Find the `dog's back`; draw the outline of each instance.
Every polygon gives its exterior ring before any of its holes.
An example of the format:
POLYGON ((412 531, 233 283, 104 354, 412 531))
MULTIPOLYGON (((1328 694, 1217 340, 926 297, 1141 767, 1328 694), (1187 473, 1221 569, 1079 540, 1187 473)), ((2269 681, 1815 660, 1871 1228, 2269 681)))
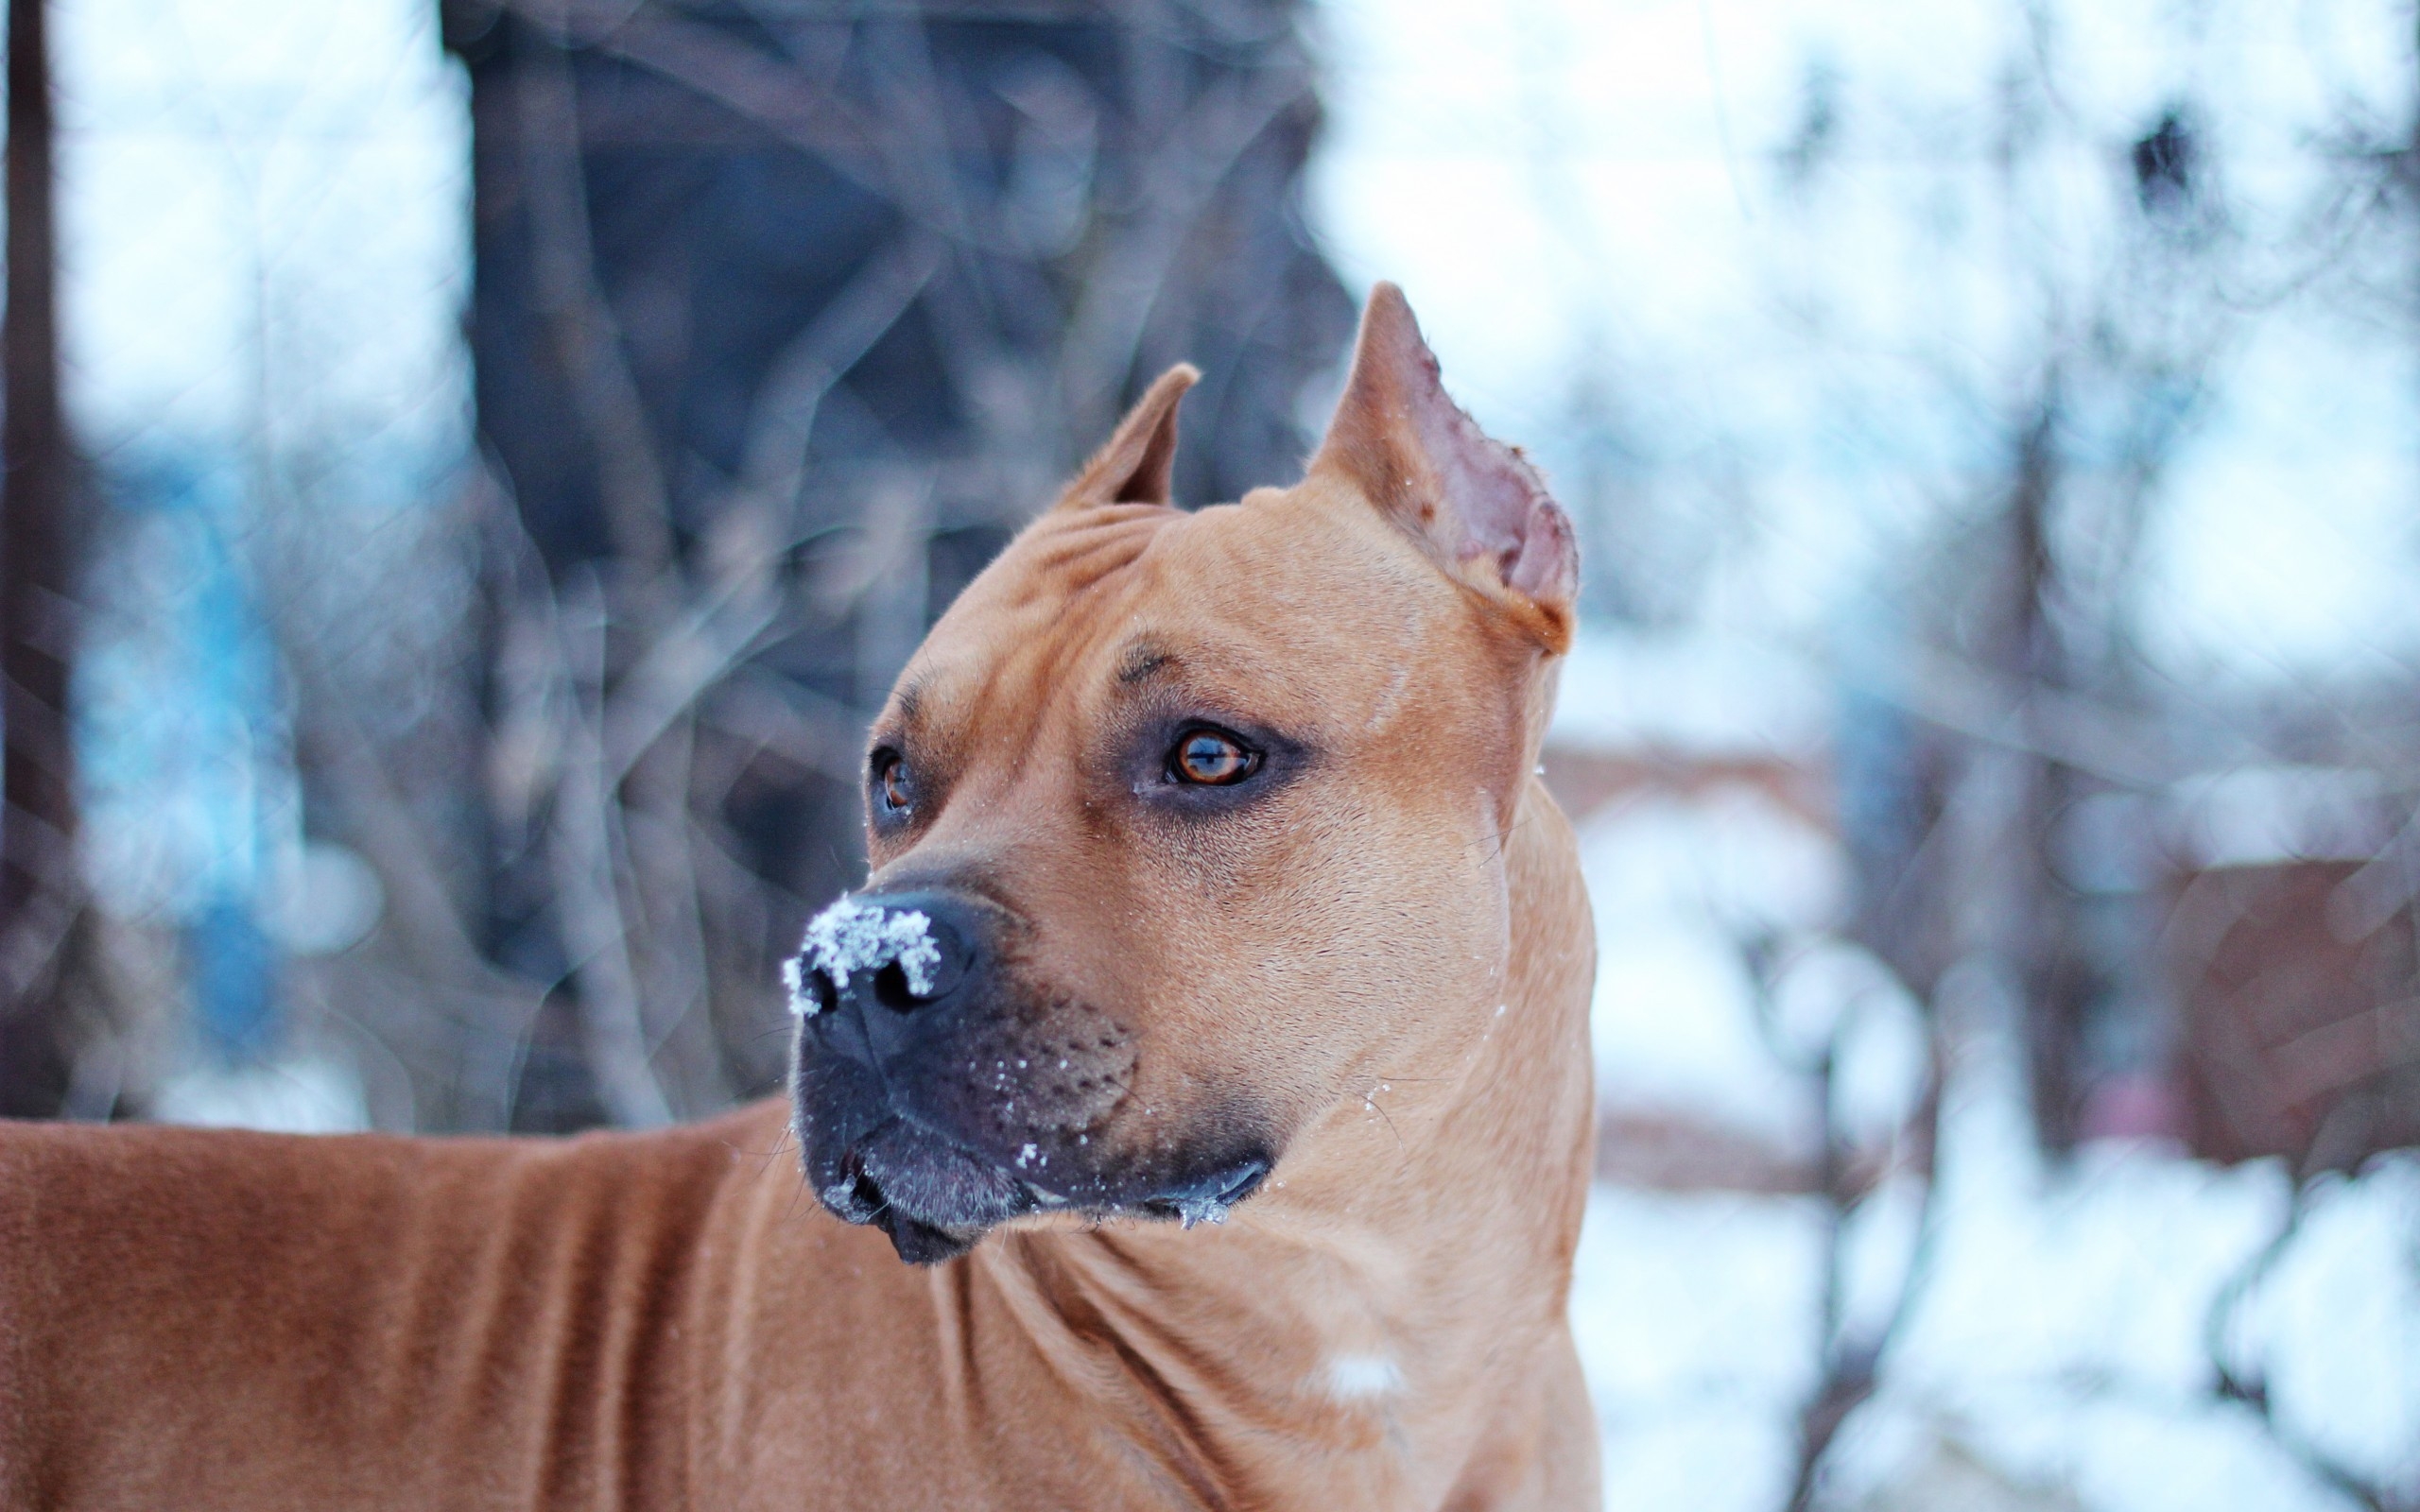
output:
POLYGON ((619 1499, 592 1480, 603 1466, 639 1478, 617 1488, 654 1504, 677 1504, 683 1458, 677 1441, 690 1363, 680 1347, 683 1321, 700 1304, 699 1237, 715 1204, 774 1159, 781 1110, 774 1106, 706 1125, 644 1137, 592 1137, 565 1142, 292 1137, 181 1130, 0 1125, 0 1506, 124 1505, 365 1506, 592 1504, 619 1499))

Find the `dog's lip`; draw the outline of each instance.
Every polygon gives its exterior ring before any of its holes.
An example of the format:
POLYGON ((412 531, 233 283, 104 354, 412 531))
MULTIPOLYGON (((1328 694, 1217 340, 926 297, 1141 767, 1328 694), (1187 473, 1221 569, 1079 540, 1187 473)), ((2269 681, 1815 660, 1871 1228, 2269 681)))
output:
POLYGON ((1254 1155, 1238 1160, 1201 1178, 1157 1192, 1140 1206, 1164 1217, 1177 1218, 1188 1228, 1201 1222, 1222 1223, 1233 1207, 1255 1194, 1274 1165, 1266 1156, 1254 1155))
POLYGON ((1243 1156, 1195 1177, 1137 1194, 1115 1195, 1104 1189, 1083 1196, 1044 1186, 1019 1168, 1024 1162, 992 1156, 907 1110, 892 1108, 876 1124, 860 1131, 840 1157, 835 1178, 817 1193, 832 1213, 855 1224, 890 1228, 900 1219, 970 1245, 988 1228, 1046 1213, 1079 1212, 1098 1218, 1123 1214, 1178 1220, 1185 1227, 1224 1222, 1233 1208, 1257 1193, 1273 1168, 1273 1159, 1264 1151, 1243 1156), (867 1164, 872 1145, 905 1131, 939 1158, 963 1161, 998 1180, 1004 1210, 970 1224, 962 1214, 949 1216, 923 1211, 897 1195, 895 1172, 888 1182, 867 1164))
POLYGON ((894 1129, 908 1129, 947 1156, 953 1156, 1000 1177, 1021 1196, 1028 1208, 1066 1206, 1070 1199, 1038 1187, 1006 1164, 908 1112, 894 1110, 890 1116, 861 1133, 840 1159, 840 1179, 825 1187, 819 1194, 838 1213, 855 1223, 873 1223, 884 1211, 895 1210, 917 1221, 946 1229, 953 1228, 901 1205, 874 1174, 866 1169, 865 1147, 894 1129))

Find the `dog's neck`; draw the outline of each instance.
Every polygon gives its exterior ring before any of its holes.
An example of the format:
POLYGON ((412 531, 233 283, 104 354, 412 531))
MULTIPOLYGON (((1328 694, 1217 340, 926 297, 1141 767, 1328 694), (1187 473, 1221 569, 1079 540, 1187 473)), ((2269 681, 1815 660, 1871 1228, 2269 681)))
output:
POLYGON ((1503 848, 1512 936, 1500 1002, 1476 1005, 1486 1024, 1457 1064, 1388 1068, 1297 1141, 1264 1190, 1214 1228, 1124 1224, 1021 1229, 993 1237, 963 1263, 1008 1303, 1042 1352, 1090 1365, 1058 1373, 1094 1383, 1106 1415, 1132 1414, 1167 1443, 1166 1473, 1250 1479, 1271 1440, 1331 1449, 1385 1443, 1401 1474, 1415 1481, 1451 1474, 1512 1377, 1543 1368, 1527 1355, 1557 1336, 1587 1179, 1592 1122, 1586 1018, 1593 942, 1568 829, 1539 784, 1528 784, 1503 848))

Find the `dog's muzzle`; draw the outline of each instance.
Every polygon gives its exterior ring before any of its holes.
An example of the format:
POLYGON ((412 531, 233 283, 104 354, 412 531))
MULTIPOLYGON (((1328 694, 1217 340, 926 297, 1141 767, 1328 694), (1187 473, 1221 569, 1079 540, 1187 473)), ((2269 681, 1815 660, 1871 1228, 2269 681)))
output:
POLYGON ((993 902, 948 889, 846 896, 816 918, 784 976, 802 1023, 794 1091, 798 1128, 808 1177, 824 1207, 847 1222, 882 1227, 904 1260, 928 1263, 965 1251, 989 1228, 1026 1213, 1057 1209, 1214 1222, 1259 1185, 1272 1160, 1262 1139, 1224 1119, 1197 1148, 1157 1149, 1147 1165, 1115 1160, 1102 1130, 1131 1084, 1136 1053, 1128 1028, 1096 1007, 1022 985, 1008 957, 1023 925, 993 902))

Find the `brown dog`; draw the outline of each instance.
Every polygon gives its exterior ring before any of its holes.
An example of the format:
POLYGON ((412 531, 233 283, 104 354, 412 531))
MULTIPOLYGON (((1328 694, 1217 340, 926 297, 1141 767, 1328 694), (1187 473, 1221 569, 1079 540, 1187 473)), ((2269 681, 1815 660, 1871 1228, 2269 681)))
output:
POLYGON ((802 1020, 794 1098, 672 1133, 543 1142, 298 1137, 18 1125, 0 1133, 0 1505, 15 1508, 1594 1507, 1597 1438, 1563 1310, 1589 1164, 1591 928, 1566 827, 1532 773, 1571 620, 1575 564, 1567 524, 1528 467, 1454 407, 1398 292, 1373 297, 1346 395, 1304 483, 1190 514, 1167 507, 1176 413, 1190 369, 1164 376, 1067 491, 950 610, 909 666, 873 736, 869 885, 818 919, 790 975, 802 1020))

